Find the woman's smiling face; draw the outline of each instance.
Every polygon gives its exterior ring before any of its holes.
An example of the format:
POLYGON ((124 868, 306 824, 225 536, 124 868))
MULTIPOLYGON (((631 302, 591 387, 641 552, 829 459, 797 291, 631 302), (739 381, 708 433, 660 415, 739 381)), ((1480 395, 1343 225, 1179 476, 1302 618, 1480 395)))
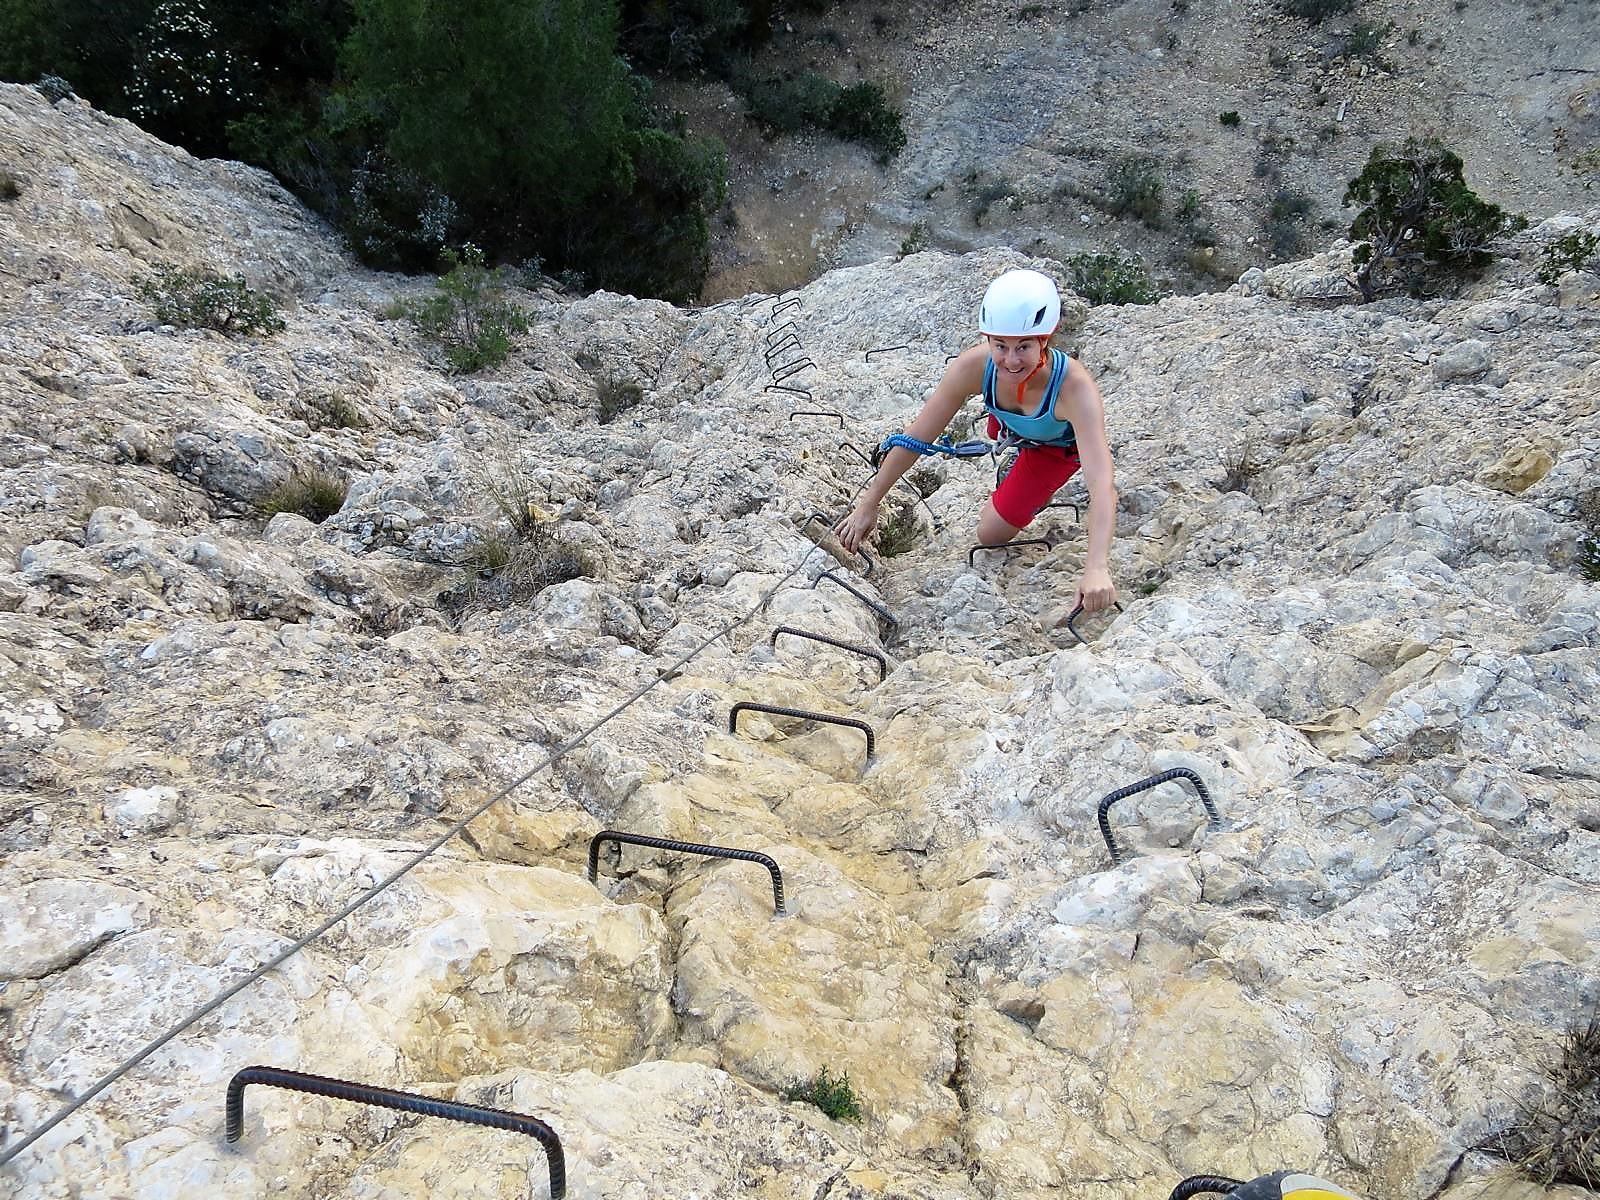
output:
POLYGON ((1005 337, 986 334, 991 359, 1000 373, 1016 381, 1021 381, 1038 366, 1042 358, 1043 342, 1039 337, 1005 337))

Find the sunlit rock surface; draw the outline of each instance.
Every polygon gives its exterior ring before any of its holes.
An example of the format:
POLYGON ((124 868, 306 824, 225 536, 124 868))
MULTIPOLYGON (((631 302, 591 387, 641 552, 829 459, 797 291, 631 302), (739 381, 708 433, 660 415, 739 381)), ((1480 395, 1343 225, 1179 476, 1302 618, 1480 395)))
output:
POLYGON ((359 270, 321 226, 257 171, 193 159, 79 103, 0 85, 0 162, 21 184, 0 219, 0 1048, 0 1117, 7 1146, 191 1011, 395 872, 474 806, 511 789, 458 838, 134 1070, 0 1170, 7 1191, 24 1197, 542 1196, 544 1152, 517 1136, 253 1086, 239 1145, 221 1140, 224 1085, 241 1066, 270 1064, 530 1113, 558 1130, 574 1197, 826 1197, 830 1200, 1160 1200, 1183 1175, 1305 1167, 1384 1200, 1524 1200, 1476 1147, 1503 1128, 1567 1027, 1600 1003, 1599 587, 1582 579, 1580 499, 1600 484, 1600 309, 1592 276, 1537 283, 1540 247, 1600 212, 1537 223, 1457 299, 1331 304, 1347 246, 1217 293, 1133 309, 1069 305, 1065 337, 1102 384, 1121 494, 1112 564, 1125 611, 1065 628, 1086 540, 1070 509, 1049 510, 1033 531, 1052 544, 967 558, 991 463, 926 463, 891 502, 914 541, 904 554, 845 555, 808 516, 841 513, 868 473, 858 456, 905 422, 970 328, 981 286, 1016 254, 918 255, 825 275, 783 311, 760 295, 692 312, 618 296, 518 291, 533 327, 502 368, 454 378, 383 307, 424 283, 359 270), (134 283, 168 260, 241 273, 285 302, 286 331, 263 341, 156 326, 134 283), (589 575, 467 604, 465 565, 486 534, 509 532, 496 495, 515 482, 541 529, 586 553, 589 575), (625 845, 586 879, 588 839, 605 828, 765 852, 783 869, 785 916, 762 866, 625 845), (284 479, 313 468, 349 481, 342 508, 321 523, 257 507, 284 479), (1221 824, 1178 782, 1123 798, 1106 817, 1126 861, 1114 866, 1096 821, 1101 796, 1173 767, 1204 779, 1221 824), (823 1070, 849 1077, 862 1119, 836 1122, 785 1092, 823 1070), (769 390, 773 332, 792 320, 809 398, 769 390), (848 715, 874 732, 754 712, 727 723, 738 701, 848 715), (872 659, 771 632, 786 624, 885 653, 887 680, 872 659), (899 625, 819 573, 833 567, 899 625))

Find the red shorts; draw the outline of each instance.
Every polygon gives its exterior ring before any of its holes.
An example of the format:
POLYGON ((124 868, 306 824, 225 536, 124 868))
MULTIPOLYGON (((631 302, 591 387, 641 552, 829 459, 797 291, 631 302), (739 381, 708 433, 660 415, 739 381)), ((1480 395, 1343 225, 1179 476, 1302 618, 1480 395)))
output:
MULTIPOLYGON (((1080 460, 1076 447, 1030 446, 1021 449, 1011 469, 992 495, 992 502, 998 515, 1006 522, 1019 528, 1027 526, 1079 468, 1080 460)), ((999 421, 991 415, 988 419, 988 436, 994 440, 1000 433, 999 421)))

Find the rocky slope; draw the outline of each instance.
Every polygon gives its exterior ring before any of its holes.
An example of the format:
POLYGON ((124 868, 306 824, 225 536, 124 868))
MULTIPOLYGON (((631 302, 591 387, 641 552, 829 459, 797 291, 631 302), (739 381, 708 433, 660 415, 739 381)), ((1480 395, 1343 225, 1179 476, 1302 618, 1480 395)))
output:
POLYGON ((901 6, 844 2, 818 16, 792 15, 761 67, 776 73, 809 66, 844 82, 877 81, 904 111, 908 146, 885 170, 862 148, 812 136, 763 142, 739 115, 742 105, 721 87, 681 87, 665 94, 696 123, 732 146, 731 219, 721 226, 709 297, 800 285, 831 266, 865 263, 912 243, 954 251, 1002 245, 1057 257, 1122 247, 1140 254, 1163 284, 1182 292, 1219 290, 1246 268, 1291 258, 1347 230, 1352 214, 1339 201, 1376 142, 1412 134, 1439 136, 1464 157, 1469 183, 1487 198, 1534 218, 1592 204, 1600 160, 1600 7, 1561 0, 1357 0, 1351 11, 1312 25, 1267 0, 1057 0, 1021 5, 990 0, 932 0, 901 6), (1163 192, 1152 219, 1107 212, 1108 176, 1119 160, 1143 156, 1163 192), (1225 127, 1218 116, 1231 110, 1240 122, 1225 127))
POLYGON ((811 512, 839 512, 865 475, 841 440, 865 448, 902 423, 968 330, 981 285, 1016 254, 921 255, 830 272, 785 308, 759 294, 693 312, 623 297, 522 293, 533 328, 503 368, 451 378, 383 308, 420 284, 357 270, 322 229, 258 172, 190 158, 82 105, 0 86, 0 163, 21 185, 0 207, 0 504, 8 558, 0 589, 0 1111, 6 1147, 174 1022, 393 870, 453 822, 638 695, 391 888, 171 1043, 1 1168, 8 1190, 25 1197, 545 1195, 544 1155, 525 1138, 254 1087, 241 1143, 222 1142, 222 1090, 234 1070, 260 1062, 536 1114, 560 1133, 574 1197, 827 1197, 831 1200, 1145 1200, 1189 1174, 1307 1166, 1384 1200, 1532 1198, 1470 1148, 1503 1126, 1566 1026, 1600 1002, 1600 728, 1593 719, 1600 590, 1578 574, 1579 498, 1600 483, 1600 279, 1534 280, 1540 246, 1600 214, 1551 219, 1518 236, 1488 279, 1453 301, 1326 304, 1341 252, 1251 275, 1225 293, 1134 309, 1082 308, 1069 338, 1104 387, 1122 497, 1113 563, 1126 608, 1078 647, 1054 622, 1070 605, 1084 534, 1063 508, 1041 523, 1053 544, 967 559, 971 524, 992 479, 986 464, 930 464, 907 511, 915 547, 840 576, 890 611, 897 627, 826 579, 811 512), (459 605, 464 564, 511 483, 538 505, 542 533, 588 552, 592 570, 516 603, 459 605), (173 259, 241 273, 286 300, 287 330, 251 340, 156 325, 135 281, 173 259), (790 914, 778 919, 760 867, 632 848, 586 881, 587 839, 604 827, 755 849, 780 862, 790 914), (1094 823, 1100 796, 1174 766, 1199 773, 1223 814, 1219 830, 1175 784, 1120 801, 1111 820, 1128 861, 1113 867, 1094 823), (321 524, 256 507, 282 481, 315 469, 349 480, 344 506, 321 524), (834 1122, 781 1090, 824 1069, 850 1075, 865 1116, 834 1122), (740 700, 848 714, 873 728, 874 755, 855 729, 728 711, 740 700), (893 670, 797 640, 769 638, 781 623, 883 648, 893 670), (787 320, 811 364, 774 393, 766 350, 787 320), (618 414, 600 400, 633 386, 643 399, 618 414))

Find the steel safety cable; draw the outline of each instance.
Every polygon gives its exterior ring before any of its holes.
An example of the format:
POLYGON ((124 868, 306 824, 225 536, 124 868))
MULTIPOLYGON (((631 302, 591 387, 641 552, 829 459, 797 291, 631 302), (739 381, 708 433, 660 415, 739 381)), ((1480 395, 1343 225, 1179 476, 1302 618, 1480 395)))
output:
MULTIPOLYGON (((573 749, 660 684, 674 678, 680 668, 706 648, 762 612, 773 596, 809 562, 822 547, 814 543, 785 575, 763 593, 754 606, 690 649, 664 670, 528 770, 477 805, 424 848, 414 853, 398 868, 214 998, 199 1007, 115 1067, 16 1144, 0 1148, 0 1168, 6 1165, 88 1102, 170 1042, 385 891, 462 832, 473 820, 573 749)), ((852 502, 867 485, 863 483, 851 498, 852 502)))

